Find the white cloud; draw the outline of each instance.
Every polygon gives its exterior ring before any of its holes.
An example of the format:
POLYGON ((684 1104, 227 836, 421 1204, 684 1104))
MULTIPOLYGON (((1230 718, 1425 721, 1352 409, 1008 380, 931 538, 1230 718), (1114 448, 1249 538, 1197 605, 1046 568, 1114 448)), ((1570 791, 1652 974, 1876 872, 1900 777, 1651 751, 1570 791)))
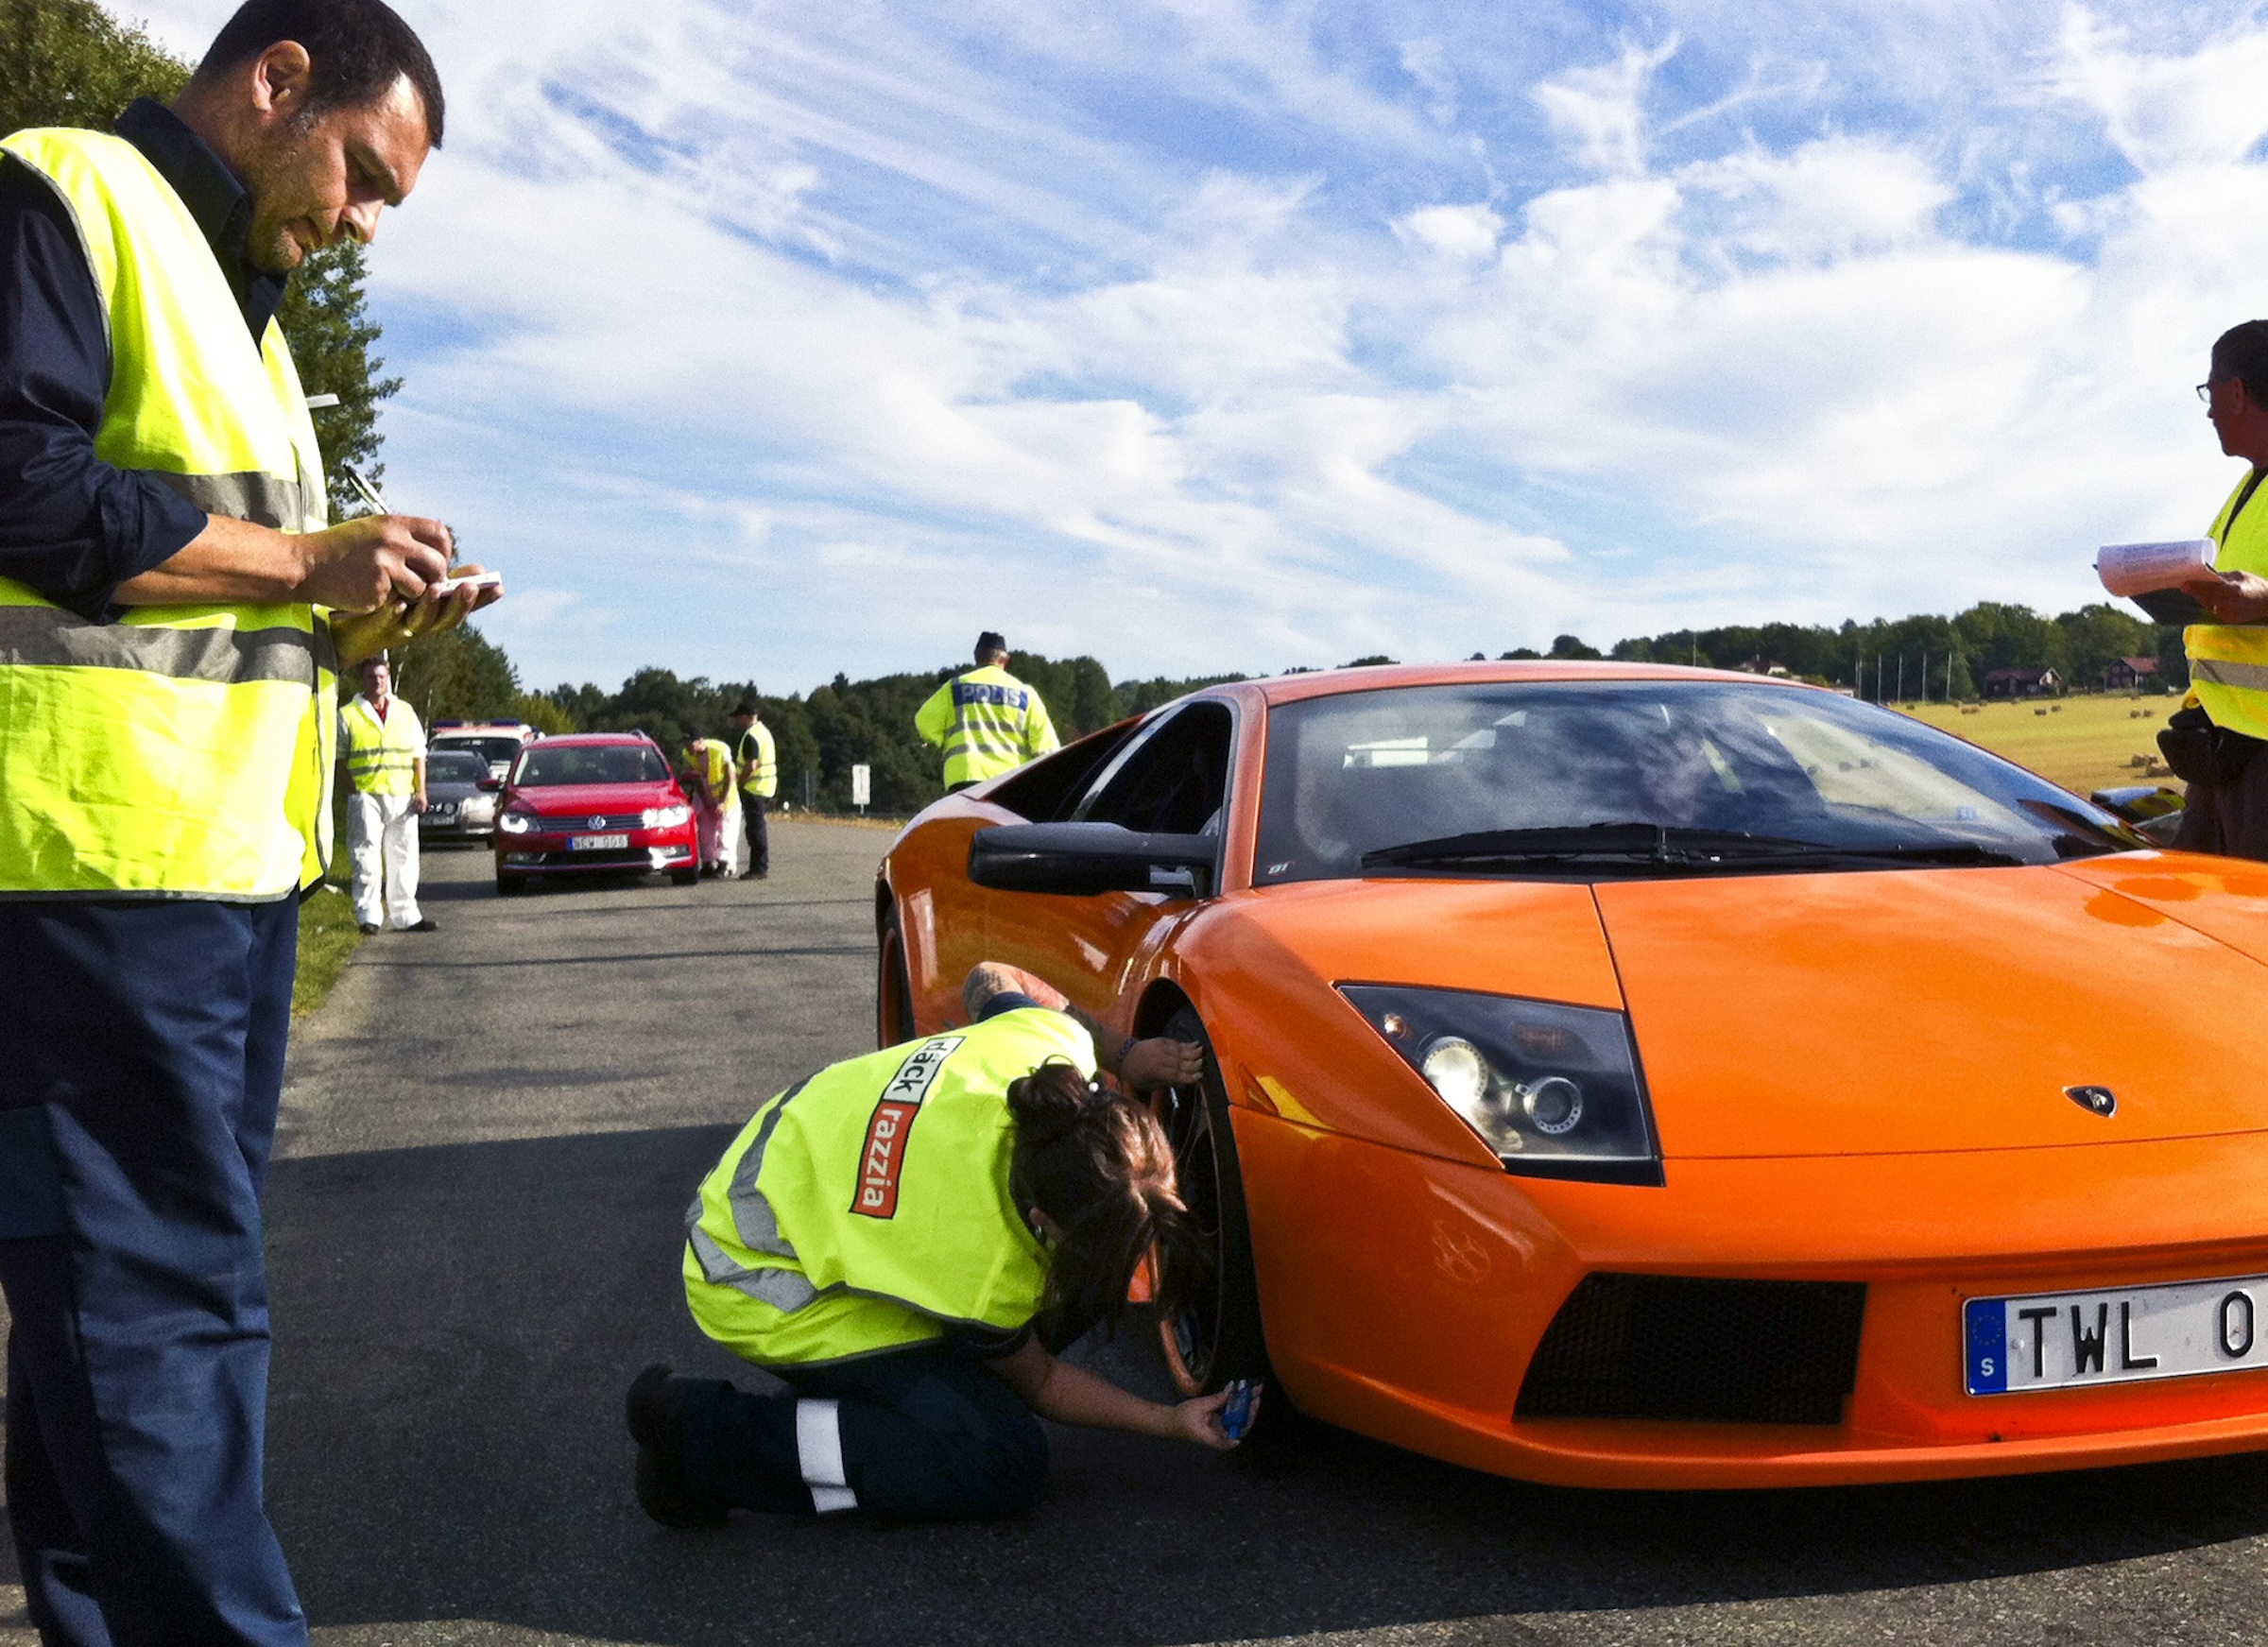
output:
MULTIPOLYGON (((615 678, 644 662, 793 687, 955 657, 981 626, 1048 652, 1095 651, 1123 675, 1502 650, 1572 628, 1596 641, 1687 623, 1950 609, 1984 596, 2060 609, 2088 598, 2092 544, 2193 530, 2226 486, 2189 388, 2217 331, 2256 310, 2268 241, 2264 28, 2241 8, 2058 11, 2050 0, 1893 0, 1864 9, 1726 0, 1476 9, 1428 0, 1297 6, 1165 0, 1100 9, 1040 0, 835 9, 696 0, 637 13, 586 0, 502 0, 471 13, 421 16, 452 86, 452 140, 372 257, 386 353, 410 386, 388 414, 390 489, 457 522, 514 590, 489 625, 535 679, 615 678)), ((227 7, 172 3, 161 31, 200 40, 227 7)))

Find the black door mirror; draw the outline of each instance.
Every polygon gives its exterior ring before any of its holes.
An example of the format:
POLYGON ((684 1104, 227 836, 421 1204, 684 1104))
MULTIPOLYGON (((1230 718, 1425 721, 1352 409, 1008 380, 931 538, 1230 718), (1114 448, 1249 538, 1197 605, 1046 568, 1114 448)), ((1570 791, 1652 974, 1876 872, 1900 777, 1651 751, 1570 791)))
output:
POLYGON ((1084 823, 999 825, 977 832, 971 844, 968 873, 975 884, 993 889, 1087 897, 1109 891, 1152 891, 1183 898, 1211 897, 1216 882, 1219 840, 1213 835, 1137 832, 1114 824, 1084 823))

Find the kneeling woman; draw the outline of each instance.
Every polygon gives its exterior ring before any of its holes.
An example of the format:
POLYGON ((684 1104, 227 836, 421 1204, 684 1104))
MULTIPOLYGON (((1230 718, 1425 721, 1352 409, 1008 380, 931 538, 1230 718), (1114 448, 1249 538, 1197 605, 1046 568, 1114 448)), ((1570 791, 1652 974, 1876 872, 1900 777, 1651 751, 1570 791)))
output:
MULTIPOLYGON (((1046 1473, 1047 1441, 1033 1415, 1231 1448, 1218 1395, 1167 1406, 1147 1401, 1052 1355, 1040 1340, 1041 1317, 1068 1329, 1122 1314, 1135 1268, 1155 1249, 1168 1300, 1185 1275, 1192 1243, 1167 1141, 1146 1109, 1091 1087, 1096 1043, 1088 1026, 1021 993, 997 991, 973 1025, 833 1065, 764 1105, 708 1177, 690 1210, 683 1273, 693 1314, 709 1336, 785 1380, 793 1393, 766 1397, 649 1366, 627 1394, 642 1507, 666 1525, 717 1525, 730 1508, 806 1513, 859 1508, 908 1518, 1011 1515, 1037 1501, 1046 1473)), ((1196 1049, 1174 1041, 1129 1042, 1111 1060, 1129 1086, 1194 1080, 1196 1049)))

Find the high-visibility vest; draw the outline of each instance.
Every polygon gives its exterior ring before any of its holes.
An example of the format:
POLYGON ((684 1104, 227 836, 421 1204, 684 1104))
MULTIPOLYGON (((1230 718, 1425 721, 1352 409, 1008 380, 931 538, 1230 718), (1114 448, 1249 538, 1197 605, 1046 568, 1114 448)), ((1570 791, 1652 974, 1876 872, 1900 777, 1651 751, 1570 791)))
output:
POLYGON ((736 809, 738 805, 732 757, 726 745, 715 739, 702 738, 695 741, 690 746, 695 773, 706 786, 720 810, 736 809))
POLYGON ((763 1106, 701 1186, 687 1213, 688 1241, 682 1268, 692 1314, 710 1337, 759 1364, 805 1365, 849 1359, 936 1339, 953 1324, 1012 1331, 1037 1315, 1045 1289, 1048 1256, 1009 1190, 1013 1124, 1005 1095, 1009 1084, 1050 1059, 1066 1059, 1091 1079, 1095 1058, 1090 1036, 1064 1014, 1026 1007, 974 1025, 834 1064, 763 1106))
MULTIPOLYGON (((2183 635, 2190 661, 2192 695, 2215 724, 2258 738, 2268 739, 2268 626, 2224 625, 2191 625, 2183 635)), ((2268 578, 2268 483, 2259 488, 2231 523, 2230 517, 2252 476, 2249 471, 2216 516, 2209 534, 2221 544, 2215 562, 2216 570, 2247 572, 2268 578)))
POLYGON ((759 720, 747 729, 738 741, 738 759, 741 770, 740 787, 758 798, 770 798, 777 795, 778 779, 775 742, 768 729, 759 720))
POLYGON ((358 793, 382 796, 409 795, 415 793, 415 763, 425 756, 423 730, 415 712, 404 699, 393 697, 382 721, 369 698, 358 695, 342 712, 344 746, 342 752, 351 781, 358 793))
POLYGON ((978 781, 1003 774, 1060 746, 1040 694, 996 665, 986 665, 954 678, 942 684, 916 714, 916 729, 926 741, 943 747, 946 785, 978 781))
MULTIPOLYGON (((335 658, 326 617, 309 605, 205 604, 135 608, 117 622, 93 623, 48 602, 21 582, 0 583, 0 896, 190 897, 247 901, 280 899, 318 879, 329 857, 335 658)), ((94 444, 97 457, 120 468, 152 472, 206 513, 249 520, 293 533, 321 529, 327 518, 319 454, 301 387, 279 326, 256 345, 210 246, 178 194, 129 142, 81 129, 27 129, 0 143, 48 184, 72 214, 106 313, 113 370, 94 444)))

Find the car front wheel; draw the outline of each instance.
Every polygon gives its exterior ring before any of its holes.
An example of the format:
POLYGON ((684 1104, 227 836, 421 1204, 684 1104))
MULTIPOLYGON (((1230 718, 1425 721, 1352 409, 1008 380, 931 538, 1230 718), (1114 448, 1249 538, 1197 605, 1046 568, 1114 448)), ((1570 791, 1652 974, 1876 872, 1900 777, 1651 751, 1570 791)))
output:
POLYGON ((1169 1038, 1194 1042, 1204 1050, 1204 1074, 1198 1085, 1165 1089, 1154 1100, 1159 1118, 1174 1149, 1180 1191, 1196 1228, 1201 1261, 1197 1273, 1187 1279, 1178 1310, 1160 1322, 1167 1369, 1184 1397, 1214 1392, 1237 1378, 1266 1379, 1267 1364, 1246 1205, 1225 1089, 1211 1045, 1196 1013, 1185 1007, 1177 1012, 1160 1033, 1169 1038))
POLYGON ((884 914, 878 934, 877 1016, 878 1047, 885 1047, 912 1040, 917 1035, 913 1011, 912 989, 902 937, 894 911, 884 914))

